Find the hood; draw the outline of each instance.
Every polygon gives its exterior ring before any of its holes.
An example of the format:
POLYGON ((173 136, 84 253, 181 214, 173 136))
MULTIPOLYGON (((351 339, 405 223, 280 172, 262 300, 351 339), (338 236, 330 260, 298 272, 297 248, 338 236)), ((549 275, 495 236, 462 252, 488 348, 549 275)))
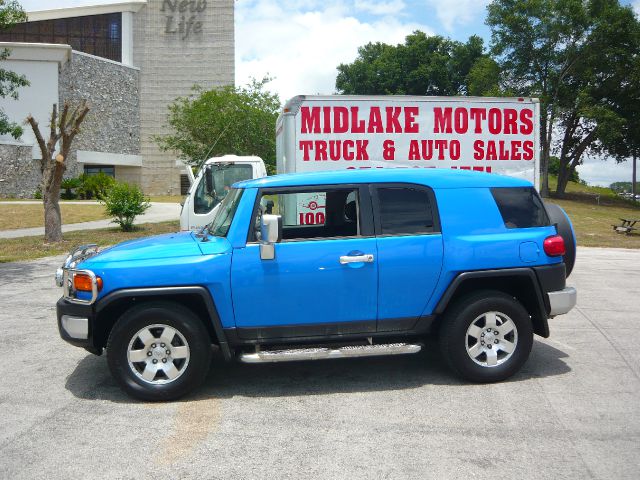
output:
MULTIPOLYGON (((138 260, 163 259, 181 257, 199 256, 203 254, 200 244, 200 239, 195 238, 192 232, 180 232, 136 239, 124 242, 104 250, 97 255, 86 260, 82 265, 87 266, 91 264, 111 262, 120 262, 138 260)), ((226 253, 230 248, 229 242, 225 238, 209 237, 205 254, 226 253)))

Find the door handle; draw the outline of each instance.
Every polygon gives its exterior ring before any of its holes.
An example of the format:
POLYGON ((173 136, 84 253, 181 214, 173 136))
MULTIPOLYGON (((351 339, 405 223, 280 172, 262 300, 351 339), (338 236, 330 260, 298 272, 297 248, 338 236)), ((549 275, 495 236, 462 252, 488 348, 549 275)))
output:
POLYGON ((372 263, 374 260, 374 254, 364 254, 363 255, 349 256, 340 256, 339 260, 341 265, 352 263, 372 263))

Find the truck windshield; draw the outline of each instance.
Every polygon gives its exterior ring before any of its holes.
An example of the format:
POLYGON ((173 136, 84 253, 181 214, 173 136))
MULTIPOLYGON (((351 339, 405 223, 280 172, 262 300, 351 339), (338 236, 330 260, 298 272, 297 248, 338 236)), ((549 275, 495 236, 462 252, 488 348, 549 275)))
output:
POLYGON ((231 189, 225 197, 215 215, 209 226, 209 233, 215 236, 224 237, 227 235, 242 195, 243 189, 231 189))
POLYGON ((221 163, 211 165, 213 176, 213 183, 215 191, 215 196, 220 200, 224 199, 230 190, 231 185, 238 181, 247 180, 252 178, 252 165, 246 164, 227 164, 221 163))
POLYGON ((246 164, 220 163, 215 163, 206 167, 205 173, 199 182, 194 195, 194 213, 199 214, 207 214, 226 197, 232 185, 236 182, 253 178, 253 169, 252 165, 246 164), (210 182, 206 181, 205 176, 209 178, 210 182))

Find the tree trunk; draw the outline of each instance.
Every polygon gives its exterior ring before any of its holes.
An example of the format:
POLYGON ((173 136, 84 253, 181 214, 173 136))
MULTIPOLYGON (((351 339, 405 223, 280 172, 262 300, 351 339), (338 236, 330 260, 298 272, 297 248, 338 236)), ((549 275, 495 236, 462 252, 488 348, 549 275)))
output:
POLYGON ((45 189, 43 192, 43 201, 45 209, 44 215, 45 225, 45 243, 58 242, 62 240, 61 219, 61 213, 59 204, 60 192, 60 186, 65 169, 64 159, 60 154, 54 162, 54 164, 48 172, 44 182, 45 189))
POLYGON ((561 196, 565 193, 566 187, 571 176, 571 167, 566 165, 561 162, 560 167, 558 178, 557 180, 556 195, 561 196))
POLYGON ((42 155, 41 164, 42 179, 41 186, 43 196, 45 235, 45 242, 58 242, 62 240, 61 219, 61 213, 59 205, 61 184, 66 167, 65 160, 69 154, 74 137, 79 133, 80 126, 89 111, 86 101, 83 101, 70 111, 70 104, 66 101, 58 120, 57 104, 53 105, 50 124, 50 135, 46 144, 37 122, 30 114, 26 119, 32 128, 42 155), (59 154, 53 157, 59 140, 61 140, 61 149, 59 154))
POLYGON ((43 195, 44 209, 45 233, 45 242, 47 243, 58 242, 62 240, 61 219, 61 214, 59 204, 60 203, 52 198, 51 194, 48 193, 43 195))

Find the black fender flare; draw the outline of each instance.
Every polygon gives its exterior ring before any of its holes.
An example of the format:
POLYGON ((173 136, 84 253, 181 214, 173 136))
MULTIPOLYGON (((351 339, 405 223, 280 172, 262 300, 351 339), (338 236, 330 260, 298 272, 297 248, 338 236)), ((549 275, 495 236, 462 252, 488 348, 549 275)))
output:
POLYGON ((95 309, 96 315, 113 303, 124 298, 151 297, 149 296, 157 297, 181 295, 196 295, 202 299, 208 314, 209 320, 218 340, 219 346, 224 357, 228 361, 232 359, 232 353, 226 338, 217 309, 209 291, 204 286, 177 286, 175 287, 161 287, 135 288, 115 290, 96 302, 95 309))
POLYGON ((531 300, 529 307, 534 326, 535 333, 545 338, 549 337, 548 318, 548 301, 547 296, 543 294, 539 281, 534 271, 530 268, 512 268, 508 269, 469 271, 458 274, 449 285, 440 299, 434 310, 434 314, 439 316, 443 314, 459 288, 466 282, 473 280, 511 278, 518 277, 524 279, 530 283, 533 289, 531 300))

